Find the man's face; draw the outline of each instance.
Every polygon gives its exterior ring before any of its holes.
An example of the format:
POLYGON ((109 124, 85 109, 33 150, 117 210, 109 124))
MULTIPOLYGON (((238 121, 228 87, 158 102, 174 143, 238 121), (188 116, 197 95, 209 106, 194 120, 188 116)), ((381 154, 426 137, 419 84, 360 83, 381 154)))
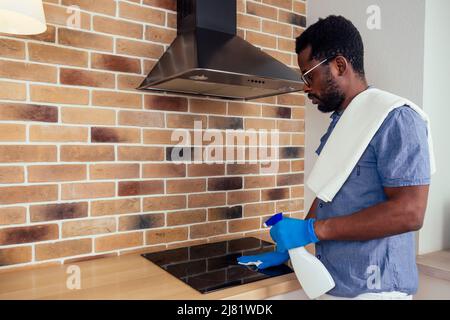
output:
MULTIPOLYGON (((308 75, 310 82, 309 86, 305 84, 305 92, 313 104, 317 104, 320 111, 324 113, 334 112, 340 108, 345 99, 345 95, 342 89, 340 88, 332 71, 332 58, 325 63, 312 70, 308 75)), ((298 54, 298 62, 300 69, 303 74, 320 63, 322 61, 310 60, 311 52, 311 47, 309 46, 298 54)))

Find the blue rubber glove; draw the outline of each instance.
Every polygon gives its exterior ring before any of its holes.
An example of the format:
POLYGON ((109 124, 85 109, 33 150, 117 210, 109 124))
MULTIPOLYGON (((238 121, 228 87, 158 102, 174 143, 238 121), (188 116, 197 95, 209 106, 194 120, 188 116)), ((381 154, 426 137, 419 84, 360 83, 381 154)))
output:
POLYGON ((277 246, 277 251, 286 251, 293 248, 302 247, 306 245, 311 243, 315 243, 319 241, 314 231, 314 226, 315 219, 307 219, 307 220, 288 218, 284 218, 271 227, 270 234, 277 246))
POLYGON ((282 264, 289 260, 289 255, 287 251, 281 252, 276 251, 274 252, 269 252, 257 255, 245 256, 238 257, 237 261, 239 264, 248 265, 255 265, 259 269, 263 269, 268 268, 273 266, 277 266, 282 264))

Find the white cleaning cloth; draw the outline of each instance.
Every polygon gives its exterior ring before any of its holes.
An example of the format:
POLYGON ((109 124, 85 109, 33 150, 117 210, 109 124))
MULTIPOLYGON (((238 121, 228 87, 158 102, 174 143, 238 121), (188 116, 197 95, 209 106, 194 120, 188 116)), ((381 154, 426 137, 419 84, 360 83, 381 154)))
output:
POLYGON ((429 119, 423 110, 409 100, 379 89, 371 88, 357 95, 345 110, 322 150, 310 174, 306 183, 309 188, 315 193, 318 198, 326 202, 331 202, 337 193, 345 182, 377 131, 391 110, 406 105, 407 105, 417 112, 427 124, 431 175, 436 171, 431 132, 429 119))

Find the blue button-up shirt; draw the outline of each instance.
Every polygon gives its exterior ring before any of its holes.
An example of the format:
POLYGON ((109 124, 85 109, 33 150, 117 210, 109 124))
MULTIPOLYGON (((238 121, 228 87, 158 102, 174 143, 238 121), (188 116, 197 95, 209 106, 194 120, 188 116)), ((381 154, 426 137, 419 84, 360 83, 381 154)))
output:
MULTIPOLYGON (((430 166, 428 148, 426 123, 414 110, 406 105, 391 111, 371 141, 346 181, 330 203, 320 201, 316 213, 317 220, 349 215, 387 200, 383 187, 394 187, 418 185, 426 185, 430 183, 430 166)), ((415 259, 415 240, 413 231, 393 236, 367 241, 321 241, 316 244, 316 254, 331 274, 336 285, 328 294, 345 297, 354 297, 365 292, 379 292, 398 291, 413 295, 418 289, 418 274, 415 259)), ((335 112, 331 115, 332 121, 316 152, 319 155, 343 112, 335 112)))

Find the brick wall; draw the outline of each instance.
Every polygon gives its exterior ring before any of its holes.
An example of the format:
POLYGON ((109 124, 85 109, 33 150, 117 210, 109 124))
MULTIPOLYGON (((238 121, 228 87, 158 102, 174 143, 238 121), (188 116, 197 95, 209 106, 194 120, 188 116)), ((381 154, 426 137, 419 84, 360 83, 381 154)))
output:
MULTIPOLYGON (((262 223, 268 215, 281 211, 300 217, 304 215, 303 198, 304 95, 292 94, 261 99, 246 103, 163 94, 144 93, 135 89, 176 36, 176 0, 44 0, 48 29, 44 34, 33 36, 15 36, 0 34, 0 270, 36 264, 67 263, 91 258, 135 252, 145 252, 265 232, 262 223), (279 171, 271 174, 261 174, 261 164, 175 164, 170 157, 171 148, 178 143, 171 140, 171 133, 176 128, 194 129, 194 120, 202 120, 204 129, 266 129, 280 129, 279 171), (67 20, 74 13, 66 10, 72 5, 80 6, 80 29, 68 27, 67 20)), ((238 0, 238 29, 239 35, 291 67, 296 68, 295 40, 305 25, 305 2, 298 0, 238 0)))

